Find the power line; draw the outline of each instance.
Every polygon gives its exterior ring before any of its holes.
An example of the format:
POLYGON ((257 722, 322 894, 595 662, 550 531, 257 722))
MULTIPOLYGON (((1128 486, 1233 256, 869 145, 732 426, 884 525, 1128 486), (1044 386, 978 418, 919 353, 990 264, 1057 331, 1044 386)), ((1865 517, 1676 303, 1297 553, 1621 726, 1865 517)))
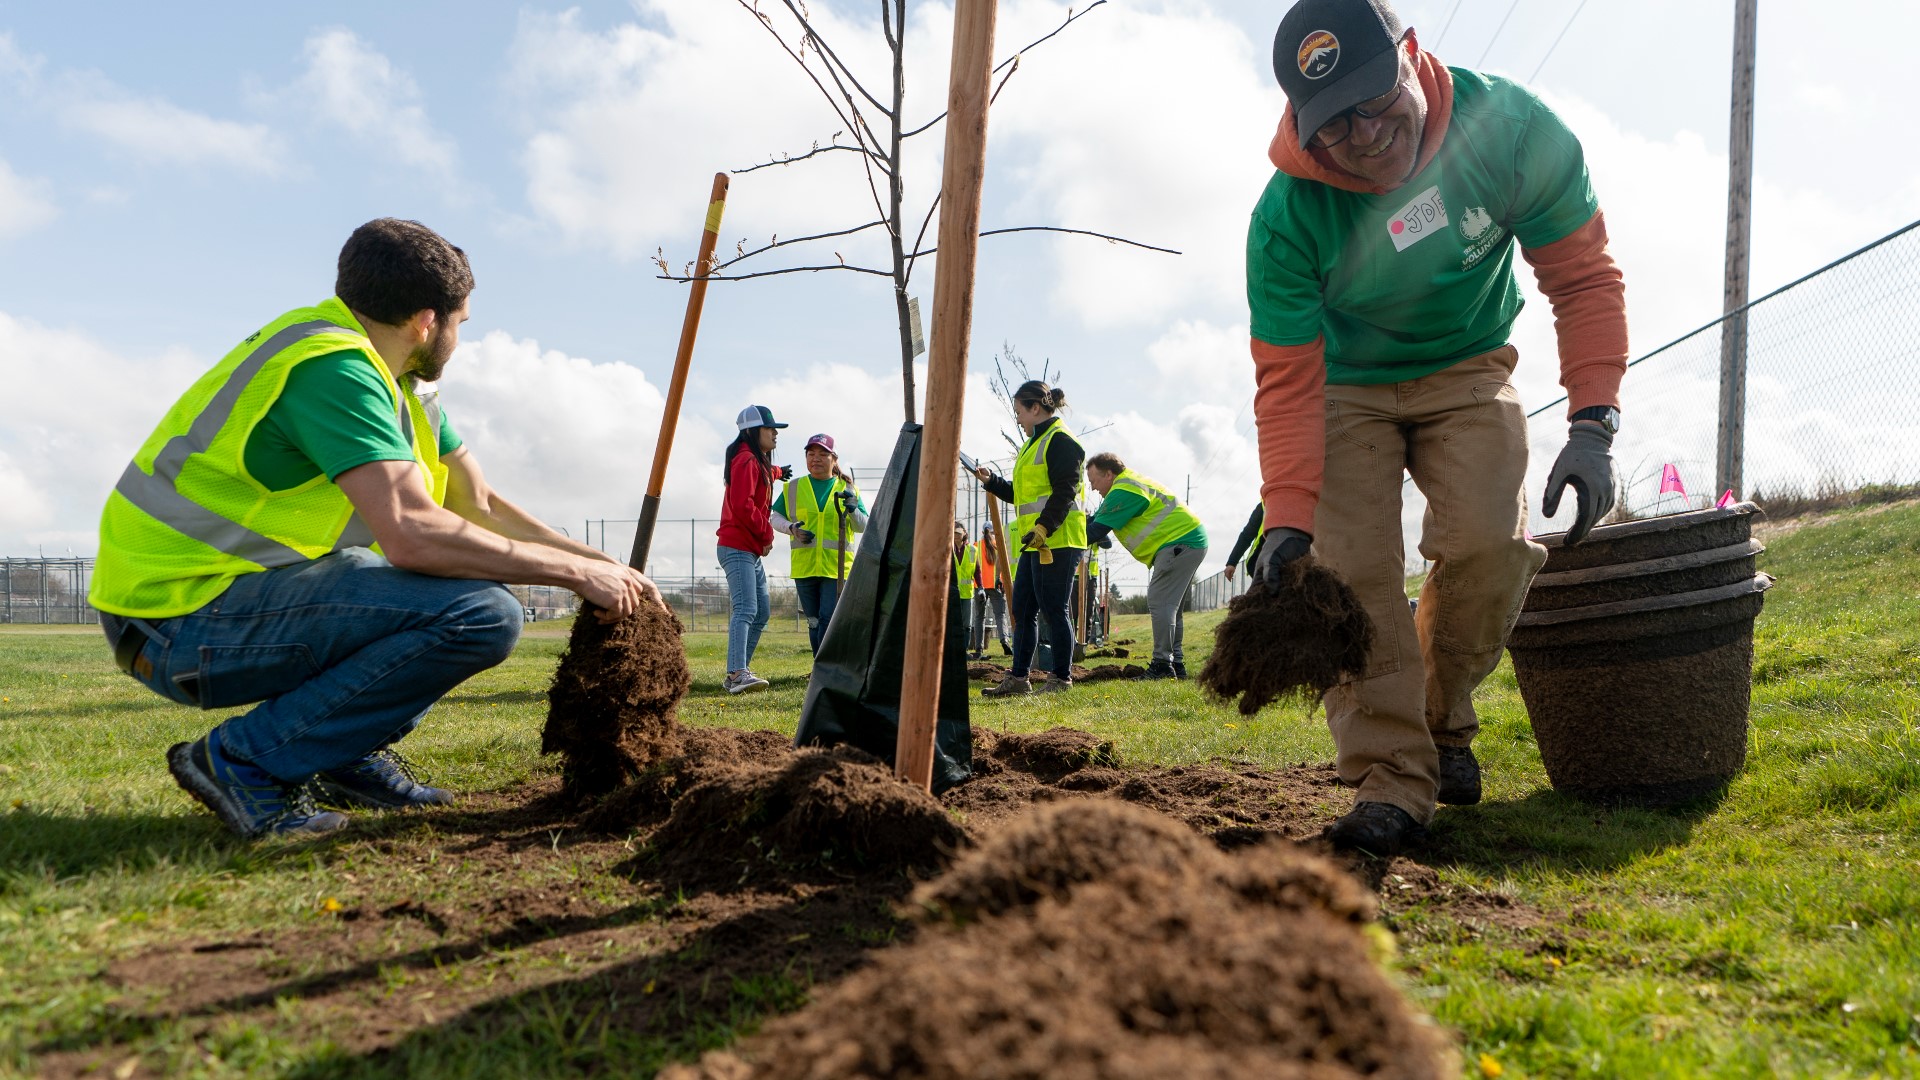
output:
POLYGON ((1527 80, 1530 84, 1537 77, 1586 4, 1587 0, 1580 0, 1560 32, 1527 80))
POLYGON ((1519 5, 1519 0, 1513 1, 1482 54, 1473 66, 1477 69, 1481 67, 1503 31, 1505 26, 1513 13, 1519 5))
POLYGON ((1433 44, 1436 51, 1444 41, 1454 19, 1465 0, 1455 0, 1447 15, 1442 30, 1433 44))

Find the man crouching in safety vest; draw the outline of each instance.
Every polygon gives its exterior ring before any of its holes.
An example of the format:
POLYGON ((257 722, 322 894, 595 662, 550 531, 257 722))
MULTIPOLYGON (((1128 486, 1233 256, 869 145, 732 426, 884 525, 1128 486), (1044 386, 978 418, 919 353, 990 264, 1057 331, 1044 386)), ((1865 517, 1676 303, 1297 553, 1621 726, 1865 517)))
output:
POLYGON ((314 796, 342 805, 398 809, 451 802, 452 792, 423 785, 391 746, 414 728, 428 707, 463 680, 506 659, 519 638, 523 607, 500 582, 563 586, 619 619, 660 598, 646 576, 553 530, 490 489, 475 458, 419 382, 436 382, 454 350, 474 281, 464 252, 421 224, 389 218, 357 228, 340 252, 335 297, 282 315, 248 337, 189 388, 139 449, 107 501, 90 597, 121 670, 168 699, 208 710, 260 703, 166 755, 175 780, 239 835, 327 833, 346 824, 345 815, 317 808, 314 796))

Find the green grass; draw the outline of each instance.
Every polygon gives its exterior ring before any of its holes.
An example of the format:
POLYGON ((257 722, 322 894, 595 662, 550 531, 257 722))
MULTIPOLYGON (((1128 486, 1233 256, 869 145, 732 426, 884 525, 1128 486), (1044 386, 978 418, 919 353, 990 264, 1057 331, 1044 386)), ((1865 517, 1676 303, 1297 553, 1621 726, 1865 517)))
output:
MULTIPOLYGON (((1457 1037, 1470 1076, 1484 1053, 1514 1076, 1920 1076, 1920 520, 1920 507, 1851 512, 1769 538, 1763 567, 1778 577, 1758 631, 1749 765, 1720 801, 1673 812, 1595 810, 1549 790, 1510 669, 1504 665, 1480 692, 1487 802, 1441 812, 1427 861, 1448 884, 1498 894, 1537 919, 1496 925, 1437 904, 1399 913, 1397 972, 1409 994, 1457 1037)), ((144 1021, 100 971, 157 946, 315 928, 326 897, 423 895, 445 905, 485 900, 457 871, 462 838, 371 823, 334 842, 231 842, 171 784, 160 757, 168 743, 199 735, 213 718, 163 702, 117 674, 93 631, 0 627, 0 1073, 27 1075, 92 1053, 108 1069, 137 1055, 145 1070, 197 1075, 570 1075, 611 1070, 640 1072, 734 1038, 768 1011, 794 1007, 807 991, 804 970, 735 985, 729 1010, 693 1014, 667 1036, 612 1025, 579 976, 611 962, 650 963, 643 935, 546 949, 503 947, 434 967, 386 967, 367 994, 407 995, 436 980, 471 988, 497 978, 505 989, 484 1016, 402 1054, 363 1056, 340 1049, 341 1031, 291 997, 241 1018, 144 1021)), ((1066 723, 1115 739, 1128 761, 1176 764, 1228 754, 1274 765, 1329 760, 1332 746, 1319 719, 1273 709, 1251 721, 1203 701, 1189 684, 1090 684, 1071 695, 975 706, 976 725, 1030 730, 1066 723)), ((565 626, 539 624, 508 663, 464 685, 431 713, 407 746, 438 781, 468 791, 506 790, 552 771, 536 752, 548 680, 565 626)), ((774 680, 769 692, 733 699, 719 692, 724 639, 704 632, 688 640, 697 678, 686 721, 792 731, 804 690, 804 636, 769 633, 754 667, 774 680)), ((570 886, 602 901, 624 925, 645 926, 672 897, 642 903, 627 883, 554 841, 554 858, 528 859, 514 887, 570 886)), ((1199 661, 1217 616, 1199 616, 1189 628, 1199 661)), ((1118 635, 1145 639, 1144 619, 1128 617, 1118 635)))

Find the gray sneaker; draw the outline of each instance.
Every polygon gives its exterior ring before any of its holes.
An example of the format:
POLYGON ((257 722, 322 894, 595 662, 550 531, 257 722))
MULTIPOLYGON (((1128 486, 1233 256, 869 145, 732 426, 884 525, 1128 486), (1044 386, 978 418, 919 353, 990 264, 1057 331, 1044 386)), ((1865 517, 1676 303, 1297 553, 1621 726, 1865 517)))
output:
POLYGON ((1057 676, 1051 676, 1034 692, 1039 693, 1062 693, 1071 689, 1073 685, 1071 678, 1061 678, 1057 676))
POLYGON ((728 675, 721 685, 730 694, 739 694, 757 691, 768 686, 768 681, 755 675, 749 670, 744 670, 728 675))
POLYGON ((1034 692, 1031 682, 1026 677, 1017 677, 1009 675, 995 686, 983 688, 981 692, 984 697, 1005 697, 1026 695, 1034 692))

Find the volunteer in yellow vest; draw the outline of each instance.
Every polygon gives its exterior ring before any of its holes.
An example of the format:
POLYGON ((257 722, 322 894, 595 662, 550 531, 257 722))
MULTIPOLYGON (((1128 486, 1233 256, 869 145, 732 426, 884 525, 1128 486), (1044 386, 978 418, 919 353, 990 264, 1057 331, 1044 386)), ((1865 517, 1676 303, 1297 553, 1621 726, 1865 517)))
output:
POLYGON ((1100 453, 1087 460, 1088 483, 1104 498, 1089 527, 1089 536, 1096 543, 1110 531, 1134 557, 1151 568, 1147 595, 1154 650, 1145 678, 1187 678, 1183 649, 1184 627, 1183 608, 1187 592, 1205 557, 1208 541, 1204 526, 1172 493, 1154 481, 1129 470, 1116 454, 1100 453))
POLYGON ((807 476, 787 480, 772 506, 770 518, 774 529, 791 537, 790 569, 802 611, 807 618, 810 647, 816 654, 837 604, 843 552, 849 574, 857 543, 852 536, 865 530, 868 514, 850 475, 841 469, 832 437, 816 433, 805 446, 807 476), (843 550, 840 526, 843 515, 847 533, 843 550))
POLYGON ((985 656, 987 624, 990 609, 994 629, 1004 654, 1011 656, 1012 650, 1007 634, 1008 617, 1005 597, 1006 577, 998 572, 991 525, 982 525, 977 543, 972 604, 970 640, 971 660, 981 660, 985 656))
POLYGON ((1039 620, 1045 619, 1053 663, 1043 693, 1070 689, 1074 640, 1069 606, 1077 569, 1086 552, 1087 534, 1081 471, 1085 455, 1080 443, 1067 433, 1056 412, 1067 404, 1065 392, 1036 380, 1023 383, 1014 393, 1014 417, 1029 437, 1016 459, 1011 482, 983 466, 976 473, 991 494, 1013 505, 1015 515, 1008 541, 1018 548, 1012 583, 1013 662, 1010 674, 999 685, 982 690, 986 696, 1009 696, 1033 691, 1028 677, 1037 642, 1039 620))
POLYGON ((107 500, 90 597, 119 667, 144 685, 179 703, 220 710, 259 702, 166 755, 175 780, 237 834, 325 833, 347 822, 314 802, 397 809, 450 802, 453 793, 424 785, 390 746, 411 731, 434 701, 467 678, 504 660, 518 640, 524 608, 500 582, 567 586, 616 619, 660 598, 646 577, 544 525, 488 487, 477 462, 421 383, 436 383, 454 350, 474 282, 464 252, 416 222, 380 218, 355 230, 340 253, 335 297, 283 315, 249 336, 191 387, 139 449, 107 500))
POLYGON ((973 547, 968 541, 967 529, 963 522, 956 521, 954 527, 953 550, 953 562, 959 598, 970 605, 975 594, 977 565, 973 547))

